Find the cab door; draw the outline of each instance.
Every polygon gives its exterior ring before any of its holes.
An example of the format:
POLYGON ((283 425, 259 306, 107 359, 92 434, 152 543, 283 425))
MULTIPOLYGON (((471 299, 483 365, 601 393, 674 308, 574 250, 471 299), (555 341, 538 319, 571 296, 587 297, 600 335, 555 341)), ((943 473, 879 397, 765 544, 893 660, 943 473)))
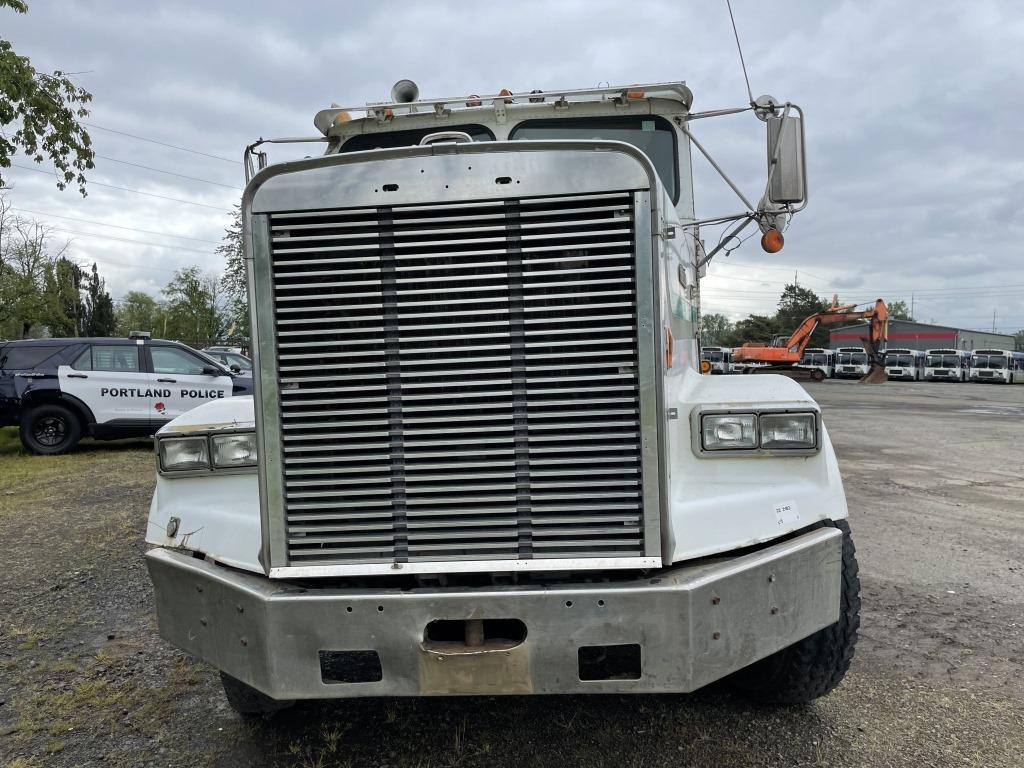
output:
POLYGON ((155 418, 162 422, 168 421, 206 402, 231 396, 233 383, 232 377, 196 354, 181 347, 166 345, 147 345, 153 384, 155 418))
POLYGON ((91 344, 68 364, 59 366, 57 371, 61 391, 77 398, 86 404, 92 412, 97 425, 101 427, 149 427, 153 404, 149 374, 145 372, 140 355, 140 346, 136 344, 91 344))

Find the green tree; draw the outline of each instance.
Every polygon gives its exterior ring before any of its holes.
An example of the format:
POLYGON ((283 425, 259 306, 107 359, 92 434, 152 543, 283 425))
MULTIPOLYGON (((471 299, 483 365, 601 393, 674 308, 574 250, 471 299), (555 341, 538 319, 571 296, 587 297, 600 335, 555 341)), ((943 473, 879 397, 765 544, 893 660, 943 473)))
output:
POLYGON ((1014 335, 1015 345, 1015 350, 1020 351, 1024 351, 1024 329, 1022 329, 1017 331, 1014 335))
POLYGON ((710 313, 701 315, 701 326, 700 341, 703 346, 722 346, 725 339, 731 335, 734 329, 734 324, 724 315, 717 313, 710 313))
POLYGON ((737 322, 731 334, 725 337, 725 346, 739 346, 748 342, 768 344, 774 335, 780 332, 777 318, 765 315, 751 315, 746 318, 737 322))
POLYGON ((887 304, 890 319, 913 320, 913 319, 906 301, 898 300, 887 304))
MULTIPOLYGON (((777 332, 787 336, 795 330, 804 319, 813 314, 827 309, 830 303, 824 300, 811 290, 795 283, 786 285, 781 295, 776 316, 777 332)), ((808 346, 827 346, 829 332, 827 328, 819 326, 812 335, 808 346)))
POLYGON ((225 231, 222 244, 215 251, 226 259, 225 269, 220 279, 220 287, 223 294, 225 335, 229 339, 248 340, 250 335, 247 278, 244 255, 240 207, 236 206, 232 214, 232 223, 225 231))
MULTIPOLYGON (((39 72, 32 66, 29 58, 17 54, 9 41, 0 39, 0 169, 11 166, 11 157, 20 151, 41 163, 47 156, 55 166, 57 187, 62 190, 71 182, 77 183, 80 193, 85 196, 85 171, 94 167, 90 136, 79 122, 90 114, 86 105, 93 99, 90 93, 74 84, 62 70, 47 74, 39 72)), ((27 12, 27 4, 21 0, 0 0, 0 8, 6 7, 23 14, 27 12)), ((4 185, 1 169, 0 188, 4 185)))
POLYGON ((166 316, 162 335, 196 345, 203 345, 217 340, 221 334, 222 306, 223 300, 216 277, 201 272, 198 267, 194 266, 176 271, 172 279, 164 288, 162 292, 166 299, 166 316))
POLYGON ((40 332, 53 319, 55 307, 46 289, 53 280, 55 265, 61 258, 68 244, 56 250, 51 244, 50 231, 38 222, 10 214, 10 205, 5 197, 0 196, 0 332, 3 336, 27 338, 40 332))
POLYGON ((85 278, 85 312, 84 335, 89 336, 102 337, 111 336, 115 331, 115 316, 113 302, 109 294, 105 289, 105 281, 99 276, 97 266, 94 261, 90 274, 85 278))
POLYGON ((85 277, 85 272, 77 263, 61 255, 46 269, 44 293, 47 307, 47 315, 45 323, 52 337, 77 337, 83 335, 86 316, 86 308, 82 300, 81 291, 85 277))
POLYGON ((162 324, 163 316, 157 301, 147 293, 140 291, 129 291, 124 296, 116 310, 116 333, 120 336, 129 336, 132 331, 140 331, 149 332, 156 336, 162 335, 163 331, 162 324))

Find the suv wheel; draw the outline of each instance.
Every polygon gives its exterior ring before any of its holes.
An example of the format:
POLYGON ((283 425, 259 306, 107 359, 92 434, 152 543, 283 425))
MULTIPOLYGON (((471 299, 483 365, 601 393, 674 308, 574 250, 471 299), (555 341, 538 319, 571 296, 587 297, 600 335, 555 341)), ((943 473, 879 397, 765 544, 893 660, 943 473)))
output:
POLYGON ((31 453, 43 455, 52 455, 67 452, 77 445, 82 435, 82 425, 76 414, 64 406, 55 404, 44 404, 31 409, 21 421, 19 435, 23 446, 31 453))

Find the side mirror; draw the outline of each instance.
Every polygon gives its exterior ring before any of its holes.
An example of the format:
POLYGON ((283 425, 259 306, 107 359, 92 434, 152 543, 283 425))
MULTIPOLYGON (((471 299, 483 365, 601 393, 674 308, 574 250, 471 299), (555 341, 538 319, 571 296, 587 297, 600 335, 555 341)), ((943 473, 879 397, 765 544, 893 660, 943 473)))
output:
POLYGON ((216 376, 223 375, 223 371, 216 367, 207 365, 202 368, 202 375, 207 375, 216 376))
POLYGON ((241 367, 237 364, 231 364, 229 367, 233 374, 240 374, 241 372, 241 367))
POLYGON ((767 137, 768 171, 770 178, 768 189, 768 197, 771 202, 779 204, 800 204, 806 202, 807 192, 803 122, 802 117, 792 116, 779 117, 769 116, 767 120, 767 137))

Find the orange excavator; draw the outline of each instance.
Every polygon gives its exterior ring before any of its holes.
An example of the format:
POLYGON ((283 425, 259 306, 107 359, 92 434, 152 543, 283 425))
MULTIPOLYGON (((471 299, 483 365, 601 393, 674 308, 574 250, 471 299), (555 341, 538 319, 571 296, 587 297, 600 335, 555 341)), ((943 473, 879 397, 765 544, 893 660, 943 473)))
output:
POLYGON ((833 297, 833 305, 804 319, 788 339, 781 336, 774 337, 770 345, 758 343, 747 343, 735 350, 733 356, 734 362, 761 364, 746 368, 748 373, 780 373, 796 378, 824 379, 824 374, 818 369, 811 370, 792 368, 800 361, 814 331, 821 325, 832 325, 859 319, 869 320, 868 337, 863 341, 870 363, 869 372, 859 380, 863 383, 879 383, 887 380, 881 346, 888 336, 888 311, 886 303, 879 298, 870 309, 857 310, 855 305, 837 306, 838 297, 833 297))

